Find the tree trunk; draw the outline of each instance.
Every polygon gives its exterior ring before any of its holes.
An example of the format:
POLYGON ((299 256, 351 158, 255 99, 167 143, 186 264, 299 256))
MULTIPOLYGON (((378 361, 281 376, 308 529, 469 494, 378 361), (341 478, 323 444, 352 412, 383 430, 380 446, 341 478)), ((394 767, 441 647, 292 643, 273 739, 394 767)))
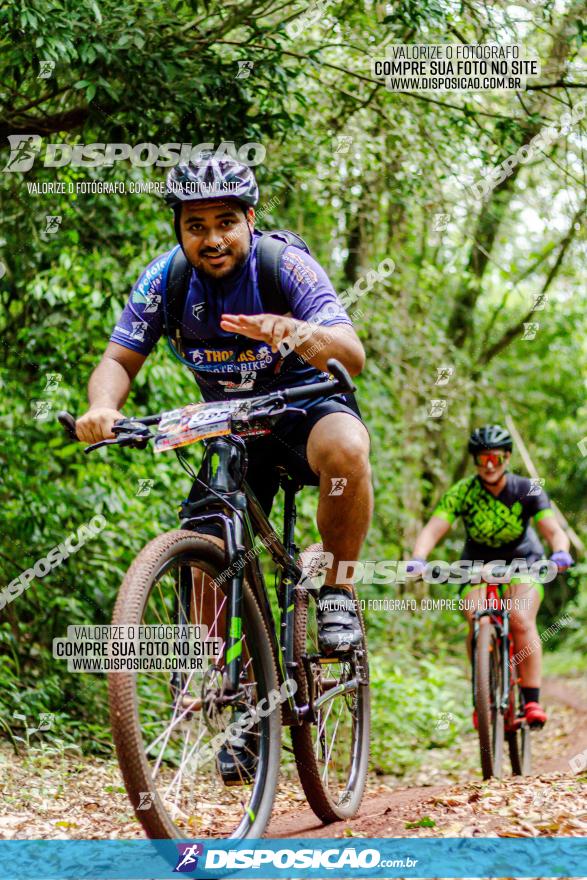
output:
MULTIPOLYGON (((482 292, 482 282, 500 226, 515 191, 515 183, 522 166, 519 162, 510 175, 494 188, 482 205, 475 225, 465 278, 456 296, 448 326, 448 334, 456 348, 463 348, 473 335, 476 303, 482 292)), ((543 67, 552 81, 562 79, 570 50, 570 30, 575 24, 577 15, 584 6, 584 0, 580 0, 570 7, 552 43, 549 56, 543 67)), ((544 110, 550 97, 544 92, 538 91, 523 99, 529 118, 545 118, 544 110)), ((512 153, 529 143, 541 131, 542 125, 535 122, 529 122, 520 129, 520 136, 512 148, 512 153)))

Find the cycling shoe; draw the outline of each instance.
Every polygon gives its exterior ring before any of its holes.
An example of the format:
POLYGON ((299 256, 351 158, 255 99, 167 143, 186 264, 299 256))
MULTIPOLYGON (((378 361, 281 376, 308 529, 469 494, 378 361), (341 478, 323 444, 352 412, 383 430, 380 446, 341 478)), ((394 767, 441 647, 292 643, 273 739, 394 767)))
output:
POLYGON ((216 756, 216 762, 219 773, 226 786, 236 786, 249 784, 253 782, 258 762, 257 747, 256 749, 257 737, 249 731, 242 731, 240 734, 228 737, 216 756))
POLYGON ((325 653, 345 653, 360 644, 363 638, 362 629, 356 611, 356 601, 350 592, 337 588, 323 587, 320 593, 317 604, 318 642, 320 650, 325 653))
POLYGON ((524 712, 526 721, 531 728, 541 728, 547 722, 547 715, 538 702, 527 702, 524 707, 524 712))

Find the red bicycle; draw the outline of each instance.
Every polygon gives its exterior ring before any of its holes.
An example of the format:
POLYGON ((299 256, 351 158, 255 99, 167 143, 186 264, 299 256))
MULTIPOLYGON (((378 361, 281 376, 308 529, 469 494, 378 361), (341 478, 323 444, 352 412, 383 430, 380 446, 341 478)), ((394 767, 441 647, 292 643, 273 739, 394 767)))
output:
POLYGON ((501 598, 499 587, 504 585, 487 582, 483 607, 475 613, 472 648, 472 670, 473 702, 477 713, 481 763, 483 778, 502 777, 503 768, 504 742, 507 741, 513 775, 528 775, 531 771, 530 729, 524 717, 524 700, 521 688, 513 641, 509 624, 509 600, 501 598))

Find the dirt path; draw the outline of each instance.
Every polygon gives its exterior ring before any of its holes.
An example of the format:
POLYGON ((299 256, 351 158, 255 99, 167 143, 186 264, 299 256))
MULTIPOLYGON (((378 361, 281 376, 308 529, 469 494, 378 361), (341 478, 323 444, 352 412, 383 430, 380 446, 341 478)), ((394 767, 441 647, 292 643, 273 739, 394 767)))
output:
MULTIPOLYGON (((353 821, 322 827, 308 807, 295 777, 281 784, 268 837, 437 837, 570 835, 587 837, 587 772, 573 775, 568 760, 587 748, 587 680, 549 679, 542 693, 551 718, 544 731, 533 735, 534 776, 529 779, 507 777, 503 781, 481 782, 478 766, 478 741, 473 730, 450 749, 427 751, 425 765, 400 781, 371 779, 360 813, 353 821)), ((0 839, 76 839, 81 838, 114 839, 143 837, 143 833, 126 796, 116 762, 53 749, 17 756, 4 744, 0 748, 0 839)))
POLYGON ((571 758, 587 748, 587 682, 551 678, 544 683, 543 700, 550 714, 550 720, 544 730, 532 736, 534 774, 531 778, 507 777, 500 781, 482 782, 477 767, 477 738, 473 731, 460 744, 463 770, 458 783, 397 787, 381 786, 378 792, 371 791, 364 800, 360 814, 352 821, 322 826, 308 808, 274 818, 268 830, 268 837, 433 837, 504 836, 527 837, 543 835, 587 836, 587 772, 574 775, 569 764, 571 758))

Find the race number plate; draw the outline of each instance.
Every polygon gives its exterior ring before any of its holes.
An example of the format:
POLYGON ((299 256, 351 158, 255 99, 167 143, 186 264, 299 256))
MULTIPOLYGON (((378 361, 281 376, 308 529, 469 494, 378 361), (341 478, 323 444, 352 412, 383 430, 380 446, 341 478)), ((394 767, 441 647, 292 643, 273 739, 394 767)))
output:
POLYGON ((232 413, 235 407, 232 403, 213 402, 201 404, 190 404, 179 409, 163 413, 154 446, 155 451, 159 452, 181 447, 208 438, 230 434, 232 413))

